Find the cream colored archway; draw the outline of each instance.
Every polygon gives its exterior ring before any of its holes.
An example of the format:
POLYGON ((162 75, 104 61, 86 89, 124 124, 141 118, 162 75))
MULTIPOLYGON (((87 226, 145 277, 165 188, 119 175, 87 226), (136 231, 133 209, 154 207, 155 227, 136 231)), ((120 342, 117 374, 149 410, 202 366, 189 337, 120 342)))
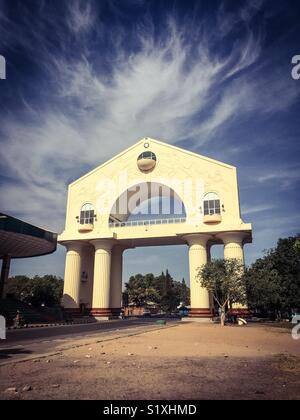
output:
MULTIPOLYGON (((127 225, 136 226, 128 223, 128 219, 132 214, 132 210, 136 210, 140 204, 154 198, 166 198, 166 201, 163 203, 164 209, 160 209, 156 206, 150 215, 151 216, 158 211, 165 210, 165 216, 175 219, 181 219, 186 218, 186 209, 182 197, 174 189, 174 187, 158 182, 143 182, 131 186, 121 193, 120 195, 114 203, 109 216, 109 223, 115 225, 127 223, 127 225), (169 209, 168 206, 168 201, 169 203, 169 209)), ((147 223, 147 216, 145 213, 144 219, 147 223)), ((163 218, 158 215, 157 219, 161 220, 163 218)))
MULTIPOLYGON (((125 249, 141 246, 188 244, 189 250, 189 260, 191 299, 190 317, 199 320, 205 320, 211 317, 211 300, 207 291, 201 287, 196 277, 199 267, 207 262, 211 244, 224 244, 224 258, 240 258, 243 262, 243 245, 251 240, 251 225, 243 222, 240 215, 240 211, 236 168, 231 166, 149 138, 145 138, 99 167, 71 184, 69 188, 65 231, 59 236, 59 242, 66 246, 67 252, 65 269, 63 306, 74 314, 80 314, 83 308, 95 317, 110 318, 120 315, 122 283, 122 256, 125 249), (122 213, 114 205, 125 193, 130 200, 134 194, 133 187, 137 185, 162 185, 171 191, 173 195, 184 203, 185 217, 174 217, 168 220, 153 222, 146 217, 138 223, 128 222, 128 207, 122 213)), ((141 200, 150 198, 142 194, 141 200)))

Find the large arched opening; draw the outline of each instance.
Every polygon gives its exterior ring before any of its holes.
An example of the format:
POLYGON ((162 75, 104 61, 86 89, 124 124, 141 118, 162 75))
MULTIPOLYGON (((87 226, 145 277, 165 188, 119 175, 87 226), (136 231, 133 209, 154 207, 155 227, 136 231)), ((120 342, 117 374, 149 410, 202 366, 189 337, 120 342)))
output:
MULTIPOLYGON (((127 290, 125 285, 136 276, 135 282, 141 277, 141 283, 145 282, 151 286, 154 281, 159 291, 161 300, 165 304, 158 305, 157 300, 151 303, 151 296, 142 309, 137 307, 135 312, 130 308, 132 314, 137 315, 146 313, 150 310, 154 313, 166 308, 173 309, 181 304, 188 306, 190 301, 189 286, 188 247, 182 244, 163 243, 158 237, 155 241, 152 237, 150 241, 144 241, 142 245, 136 245, 124 251, 123 256, 122 279, 122 288, 123 292, 127 290), (187 300, 183 302, 185 284, 188 291, 187 300), (164 280, 164 275, 166 284, 165 290, 161 290, 161 284, 164 280), (179 298, 181 287, 183 291, 180 300, 179 298)), ((149 228, 160 225, 162 229, 167 225, 186 222, 186 209, 180 196, 172 188, 160 183, 145 182, 145 183, 136 184, 122 193, 113 205, 109 218, 109 228, 126 229, 141 227, 149 228)))
POLYGON ((115 227, 119 227, 134 226, 152 221, 153 224, 168 223, 176 223, 185 222, 186 216, 186 210, 183 202, 179 194, 169 187, 163 184, 155 182, 146 182, 134 185, 122 193, 113 205, 110 213, 109 222, 110 226, 115 227))

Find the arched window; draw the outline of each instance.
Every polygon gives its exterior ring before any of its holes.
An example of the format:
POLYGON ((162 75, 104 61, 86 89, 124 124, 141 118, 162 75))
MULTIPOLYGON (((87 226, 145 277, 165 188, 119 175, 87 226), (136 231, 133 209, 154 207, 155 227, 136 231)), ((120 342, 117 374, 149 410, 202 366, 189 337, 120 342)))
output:
POLYGON ((204 207, 204 215, 208 215, 219 214, 221 213, 220 206, 220 201, 219 197, 216 193, 212 192, 205 194, 204 199, 204 203, 203 201, 204 207))
POLYGON ((80 212, 80 224, 93 224, 95 216, 94 211, 92 204, 88 203, 87 203, 83 205, 80 212))

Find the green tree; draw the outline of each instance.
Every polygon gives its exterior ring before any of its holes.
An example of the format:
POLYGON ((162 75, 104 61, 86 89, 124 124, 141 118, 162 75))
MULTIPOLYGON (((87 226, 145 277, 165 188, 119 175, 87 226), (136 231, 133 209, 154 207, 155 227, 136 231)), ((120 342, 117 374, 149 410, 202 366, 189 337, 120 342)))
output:
POLYGON ((174 280, 167 269, 165 274, 163 271, 162 274, 156 277, 151 273, 145 275, 139 274, 130 277, 129 281, 125 285, 125 292, 128 296, 128 302, 140 306, 144 306, 150 303, 156 303, 163 311, 168 312, 175 310, 180 303, 184 300, 188 303, 188 296, 189 290, 184 281, 181 283, 174 280))
POLYGON ((224 326, 225 322, 225 316, 226 306, 233 303, 244 303, 246 300, 246 290, 242 272, 243 274, 243 264, 237 259, 230 259, 226 260, 220 259, 209 262, 198 270, 198 280, 202 286, 212 293, 215 301, 221 309, 221 325, 224 326))
POLYGON ((180 292, 180 302, 181 302, 186 306, 190 304, 190 291, 186 284, 185 279, 183 278, 181 283, 180 292))
POLYGON ((189 304, 189 289, 186 285, 184 280, 181 282, 176 281, 172 280, 172 282, 168 291, 166 295, 162 296, 160 303, 162 309, 166 312, 171 312, 177 309, 177 308, 182 302, 185 306, 189 304))
POLYGON ((177 309, 180 303, 187 300, 188 289, 184 281, 183 283, 175 281, 167 269, 165 275, 163 271, 162 274, 157 278, 158 284, 158 289, 160 294, 160 298, 159 305, 163 311, 169 313, 177 309), (163 287, 159 286, 163 284, 163 287))
POLYGON ((296 251, 300 251, 300 237, 298 236, 300 236, 299 234, 295 241, 294 246, 296 250, 296 251))
POLYGON ((247 289, 247 296, 250 308, 259 310, 265 312, 272 312, 274 317, 281 317, 283 312, 291 313, 293 308, 300 308, 300 257, 299 234, 295 237, 283 238, 279 238, 276 248, 269 250, 264 257, 257 259, 245 273, 245 278, 247 289))
POLYGON ((60 303, 63 291, 63 281, 61 278, 51 275, 46 275, 42 277, 36 276, 32 278, 25 276, 17 276, 9 279, 8 284, 7 293, 14 296, 14 297, 34 306, 37 307, 43 305, 50 307, 61 304, 60 303))
POLYGON ((129 298, 128 293, 129 292, 125 291, 122 294, 122 306, 127 307, 129 303, 129 298))
POLYGON ((285 311, 291 312, 292 308, 300 308, 300 249, 298 245, 299 243, 299 234, 296 237, 280 238, 275 249, 270 252, 274 268, 277 271, 281 281, 282 293, 281 297, 282 305, 282 309, 285 311))
POLYGON ((176 294, 176 289, 177 288, 173 287, 163 296, 162 296, 159 303, 162 310, 167 313, 170 313, 175 310, 180 303, 180 296, 177 292, 176 294))
POLYGON ((282 293, 281 280, 278 272, 274 267, 273 260, 269 256, 258 260, 252 266, 252 267, 245 270, 244 278, 245 280, 247 292, 247 299, 249 308, 253 309, 257 309, 264 313, 271 311, 275 314, 282 308, 282 293))
POLYGON ((128 297, 129 303, 133 303, 138 306, 144 306, 151 302, 159 302, 159 293, 155 285, 155 280, 154 275, 150 273, 144 276, 141 274, 136 274, 135 276, 131 276, 129 280, 125 285, 126 291, 128 293, 128 297))
POLYGON ((161 274, 162 275, 157 276, 156 279, 156 284, 161 296, 162 296, 168 293, 168 292, 172 287, 173 279, 168 270, 167 268, 166 273, 165 274, 163 270, 161 274))

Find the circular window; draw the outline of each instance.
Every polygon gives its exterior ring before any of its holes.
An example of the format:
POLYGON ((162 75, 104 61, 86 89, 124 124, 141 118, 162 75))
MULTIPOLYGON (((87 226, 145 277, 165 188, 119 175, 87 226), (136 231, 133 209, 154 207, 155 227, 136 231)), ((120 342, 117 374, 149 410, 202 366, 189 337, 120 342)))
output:
POLYGON ((149 151, 145 151, 138 156, 137 162, 138 168, 142 171, 149 171, 153 169, 155 167, 156 163, 156 156, 153 152, 149 151))

